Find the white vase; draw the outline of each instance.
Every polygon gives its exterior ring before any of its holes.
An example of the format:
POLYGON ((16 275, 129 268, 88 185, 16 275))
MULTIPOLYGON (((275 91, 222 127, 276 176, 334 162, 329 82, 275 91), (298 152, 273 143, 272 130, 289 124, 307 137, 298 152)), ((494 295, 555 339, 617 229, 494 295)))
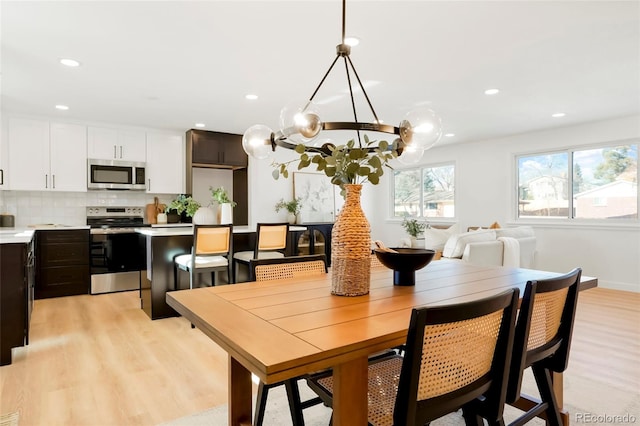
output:
POLYGON ((288 223, 292 225, 296 223, 297 219, 297 216, 293 213, 288 213, 287 217, 288 223))
POLYGON ((193 224, 202 225, 211 225, 216 223, 216 216, 213 210, 209 207, 200 207, 195 213, 192 220, 193 224))
POLYGON ((232 224, 233 219, 232 208, 231 203, 224 203, 218 205, 218 224, 232 224))
POLYGON ((168 219, 166 213, 158 213, 157 218, 157 224, 166 224, 168 219))

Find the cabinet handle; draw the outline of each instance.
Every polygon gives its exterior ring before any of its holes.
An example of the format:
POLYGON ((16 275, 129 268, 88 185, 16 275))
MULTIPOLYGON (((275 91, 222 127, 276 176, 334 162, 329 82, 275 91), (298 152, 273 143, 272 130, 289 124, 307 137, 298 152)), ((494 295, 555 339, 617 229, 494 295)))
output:
POLYGON ((113 158, 116 159, 117 159, 117 147, 118 146, 114 145, 114 154, 113 158))
POLYGON ((55 175, 52 175, 52 189, 55 189, 55 175))
POLYGON ((45 189, 48 189, 48 174, 45 174, 45 189))
POLYGON ((124 147, 120 146, 120 159, 124 158, 123 157, 123 148, 124 147))
POLYGON ((0 169, 0 185, 3 185, 4 183, 4 173, 3 169, 0 169))
POLYGON ((148 180, 148 186, 147 191, 151 191, 151 187, 150 178, 148 180))

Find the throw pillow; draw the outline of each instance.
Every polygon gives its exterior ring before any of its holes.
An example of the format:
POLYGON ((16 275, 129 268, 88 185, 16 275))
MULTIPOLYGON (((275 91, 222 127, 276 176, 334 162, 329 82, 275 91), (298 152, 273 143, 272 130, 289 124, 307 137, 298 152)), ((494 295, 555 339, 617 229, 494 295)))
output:
POLYGON ((496 240, 496 231, 492 230, 479 230, 475 231, 453 235, 446 241, 443 253, 443 257, 456 258, 461 258, 464 252, 466 245, 470 243, 477 242, 492 241, 496 240))
POLYGON ((424 232, 425 242, 425 248, 433 250, 437 252, 442 252, 447 241, 449 237, 459 232, 459 228, 458 224, 455 224, 446 229, 431 228, 427 228, 424 232))

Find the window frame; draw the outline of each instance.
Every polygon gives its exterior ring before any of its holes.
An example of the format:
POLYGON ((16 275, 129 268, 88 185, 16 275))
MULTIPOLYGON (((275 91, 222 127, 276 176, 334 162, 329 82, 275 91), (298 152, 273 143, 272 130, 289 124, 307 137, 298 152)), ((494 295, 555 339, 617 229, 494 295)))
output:
MULTIPOLYGON (((623 145, 637 145, 640 152, 640 137, 603 142, 566 146, 561 148, 542 150, 530 150, 513 153, 511 157, 511 183, 510 200, 511 222, 515 225, 529 224, 534 225, 545 225, 563 227, 569 226, 607 229, 614 228, 625 228, 638 229, 640 225, 640 185, 637 189, 636 205, 638 217, 634 219, 612 218, 579 218, 567 216, 563 217, 519 217, 518 203, 519 199, 519 159, 522 157, 560 154, 568 154, 567 164, 568 182, 568 211, 573 213, 574 203, 573 183, 574 175, 574 152, 581 151, 611 148, 623 145)), ((640 169, 637 169, 636 183, 640 178, 640 169)))
POLYGON ((453 198, 454 204, 454 217, 424 217, 424 192, 420 190, 419 201, 421 215, 416 218, 428 221, 430 223, 435 223, 452 224, 457 222, 458 212, 458 208, 455 207, 458 203, 457 189, 458 185, 457 161, 442 161, 433 163, 422 163, 412 167, 403 167, 401 168, 395 167, 391 175, 390 184, 390 199, 388 215, 389 221, 396 222, 401 222, 403 217, 395 215, 395 172, 406 172, 420 170, 420 183, 422 188, 423 182, 424 170, 438 167, 449 166, 453 166, 453 177, 454 193, 453 198))

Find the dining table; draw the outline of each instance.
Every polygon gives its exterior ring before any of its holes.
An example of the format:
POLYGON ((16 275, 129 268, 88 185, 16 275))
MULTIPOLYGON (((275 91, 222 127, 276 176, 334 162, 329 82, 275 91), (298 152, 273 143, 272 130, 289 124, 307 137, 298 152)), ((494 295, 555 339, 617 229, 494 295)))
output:
MULTIPOLYGON (((331 271, 319 275, 167 292, 166 302, 228 353, 228 425, 250 425, 252 409, 252 373, 265 383, 270 384, 329 368, 333 371, 334 386, 333 405, 333 426, 367 425, 367 384, 368 356, 405 343, 412 308, 464 302, 490 296, 511 288, 519 288, 521 297, 527 281, 556 277, 561 273, 528 269, 473 265, 462 261, 443 259, 431 263, 415 273, 415 286, 393 285, 393 271, 383 266, 371 267, 369 294, 351 297, 331 295, 331 271)), ((558 402, 562 406, 562 374, 554 374, 554 386, 558 402)), ((580 290, 597 287, 597 278, 582 276, 580 290)), ((565 411, 562 418, 567 425, 570 417, 565 411)))

